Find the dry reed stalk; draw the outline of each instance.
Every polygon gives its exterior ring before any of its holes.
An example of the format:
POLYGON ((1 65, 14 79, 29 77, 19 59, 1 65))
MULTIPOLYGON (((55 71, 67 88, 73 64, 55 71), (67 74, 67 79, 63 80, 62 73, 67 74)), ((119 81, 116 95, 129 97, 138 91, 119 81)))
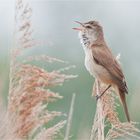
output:
POLYGON ((64 140, 69 140, 70 135, 69 137, 70 134, 70 130, 72 121, 73 112, 74 110, 75 96, 77 95, 73 94, 71 102, 70 110, 68 116, 67 126, 66 129, 65 136, 64 140))
MULTIPOLYGON (((118 115, 116 108, 118 105, 116 102, 117 96, 114 92, 114 89, 112 88, 106 91, 106 92, 97 102, 96 112, 95 115, 91 132, 90 140, 113 140, 121 137, 121 138, 134 140, 135 139, 140 139, 140 138, 138 135, 140 132, 140 131, 136 126, 137 123, 133 122, 121 122, 118 115), (105 128, 111 126, 111 127, 108 131, 106 135, 105 132, 105 128)), ((98 84, 97 79, 96 81, 93 89, 94 95, 99 95, 99 93, 102 93, 106 87, 106 85, 102 83, 98 84)), ((118 60, 118 57, 117 58, 118 60)))
MULTIPOLYGON (((100 118, 100 120, 98 120, 98 139, 103 140, 104 140, 104 134, 103 136, 104 130, 104 118, 103 109, 103 105, 102 101, 101 101, 97 103, 97 107, 99 108, 98 112, 99 110, 98 114, 98 118, 100 118)), ((97 84, 97 95, 99 96, 100 95, 99 82, 98 80, 96 86, 97 84)))
MULTIPOLYGON (((98 123, 96 124, 97 126, 92 128, 90 139, 91 140, 92 140, 96 137, 97 140, 104 140, 104 118, 103 109, 103 105, 102 98, 98 99, 101 101, 97 102, 97 106, 98 110, 97 109, 96 115, 94 119, 94 122, 98 123), (95 132, 97 131, 97 136, 95 132), (96 127, 97 130, 95 130, 96 127)), ((96 87, 95 92, 98 97, 100 94, 100 87, 99 89, 100 84, 98 80, 96 80, 95 83, 96 86, 95 89, 96 87)))

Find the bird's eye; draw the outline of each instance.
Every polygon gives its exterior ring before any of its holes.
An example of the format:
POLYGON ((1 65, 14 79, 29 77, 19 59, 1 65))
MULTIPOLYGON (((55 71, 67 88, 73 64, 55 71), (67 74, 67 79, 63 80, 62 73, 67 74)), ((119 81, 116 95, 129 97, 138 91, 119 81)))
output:
POLYGON ((86 26, 86 28, 91 29, 93 27, 90 26, 86 26))

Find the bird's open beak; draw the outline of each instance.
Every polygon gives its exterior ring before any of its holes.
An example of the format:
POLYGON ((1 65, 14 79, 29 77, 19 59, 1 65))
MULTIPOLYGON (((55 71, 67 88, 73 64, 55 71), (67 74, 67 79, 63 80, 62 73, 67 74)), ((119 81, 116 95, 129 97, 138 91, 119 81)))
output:
POLYGON ((78 21, 74 21, 79 24, 82 26, 82 27, 74 28, 71 28, 75 30, 81 31, 84 29, 82 28, 83 26, 84 28, 84 24, 78 21))

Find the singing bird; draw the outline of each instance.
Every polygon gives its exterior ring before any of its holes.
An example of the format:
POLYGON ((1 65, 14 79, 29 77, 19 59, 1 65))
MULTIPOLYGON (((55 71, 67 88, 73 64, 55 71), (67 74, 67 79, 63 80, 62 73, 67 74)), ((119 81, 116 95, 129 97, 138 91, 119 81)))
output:
MULTIPOLYGON (((124 75, 120 65, 116 59, 113 55, 111 51, 108 47, 104 38, 104 35, 102 26, 96 21, 91 21, 84 23, 83 23, 76 21, 81 26, 78 28, 72 28, 79 31, 79 35, 80 41, 82 44, 85 54, 85 66, 89 73, 98 80, 104 83, 108 86, 105 91, 111 87, 113 87, 118 94, 119 94, 128 122, 130 122, 130 119, 128 110, 126 102, 126 98, 125 95, 128 94, 128 90, 124 75)), ((101 94, 103 95, 105 92, 101 94)))

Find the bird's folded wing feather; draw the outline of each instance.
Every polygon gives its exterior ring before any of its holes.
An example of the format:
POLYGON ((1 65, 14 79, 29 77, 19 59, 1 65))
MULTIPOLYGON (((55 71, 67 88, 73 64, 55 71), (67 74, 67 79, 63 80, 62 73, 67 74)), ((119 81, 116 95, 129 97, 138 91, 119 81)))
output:
POLYGON ((109 49, 109 48, 105 46, 101 46, 95 47, 97 46, 91 46, 92 48, 92 54, 95 61, 98 64, 102 66, 106 69, 107 69, 107 70, 111 76, 112 76, 113 80, 117 82, 116 84, 119 84, 118 87, 119 85, 126 90, 124 91, 127 92, 127 88, 126 83, 124 79, 124 76, 121 68, 119 64, 115 58, 114 57, 112 53, 109 49))

